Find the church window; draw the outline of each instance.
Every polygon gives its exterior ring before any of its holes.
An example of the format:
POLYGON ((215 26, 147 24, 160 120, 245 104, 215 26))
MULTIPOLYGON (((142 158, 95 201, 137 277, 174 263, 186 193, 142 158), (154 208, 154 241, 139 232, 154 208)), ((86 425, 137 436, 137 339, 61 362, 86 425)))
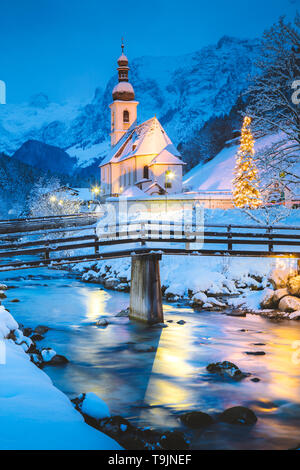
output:
POLYGON ((146 166, 144 166, 143 171, 143 178, 148 179, 149 179, 149 168, 146 164, 146 166))
POLYGON ((123 113, 123 122, 125 123, 129 123, 129 114, 128 110, 124 110, 123 113))
POLYGON ((112 112, 112 130, 114 130, 114 124, 115 118, 115 114, 116 113, 112 112))

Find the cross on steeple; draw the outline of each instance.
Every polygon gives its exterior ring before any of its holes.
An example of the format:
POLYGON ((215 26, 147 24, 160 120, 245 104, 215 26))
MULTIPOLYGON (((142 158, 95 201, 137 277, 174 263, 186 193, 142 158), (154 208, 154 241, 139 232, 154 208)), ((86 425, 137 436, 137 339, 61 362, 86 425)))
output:
POLYGON ((124 53, 124 39, 122 36, 121 40, 121 44, 122 54, 124 53))

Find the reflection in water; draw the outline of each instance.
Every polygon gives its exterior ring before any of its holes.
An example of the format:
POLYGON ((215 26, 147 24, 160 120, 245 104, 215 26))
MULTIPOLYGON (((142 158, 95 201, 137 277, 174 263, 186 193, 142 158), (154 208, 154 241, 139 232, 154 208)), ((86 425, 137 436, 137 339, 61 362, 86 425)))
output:
POLYGON ((191 347, 191 336, 189 328, 168 328, 163 328, 156 354, 145 397, 145 402, 150 405, 161 405, 174 406, 179 405, 183 408, 185 402, 188 407, 188 392, 182 384, 187 376, 193 372, 193 368, 189 366, 188 360, 189 356, 188 352, 191 347), (163 375, 164 379, 159 378, 163 375), (171 380, 167 380, 170 376, 171 380))
POLYGON ((105 311, 105 305, 109 300, 111 296, 106 292, 102 290, 87 291, 86 289, 80 289, 80 295, 83 295, 86 299, 86 316, 89 321, 94 322, 99 318, 99 312, 105 311))
POLYGON ((113 414, 121 414, 139 425, 166 428, 182 427, 177 415, 186 410, 199 410, 215 414, 231 406, 240 405, 252 407, 258 417, 258 423, 252 428, 216 424, 204 432, 194 432, 190 439, 194 448, 288 448, 299 445, 300 407, 299 391, 300 387, 299 365, 292 362, 292 343, 300 338, 300 322, 273 322, 250 314, 245 318, 230 317, 214 312, 195 312, 187 307, 166 304, 164 308, 168 327, 163 329, 146 327, 122 317, 116 317, 116 313, 128 306, 129 294, 102 290, 97 285, 81 283, 66 273, 42 269, 20 273, 0 273, 0 282, 8 278, 7 283, 17 287, 7 291, 6 306, 16 296, 22 301, 10 305, 11 311, 18 321, 28 326, 43 324, 52 327, 39 346, 54 348, 58 353, 66 355, 71 361, 66 367, 45 367, 46 371, 57 386, 71 397, 83 392, 94 391, 108 403, 113 414), (207 372, 206 367, 209 362, 229 360, 253 375, 240 382, 221 379, 207 372), (110 323, 107 328, 97 327, 94 323, 102 316, 106 316, 110 323), (142 344, 154 347, 155 352, 137 352, 136 344, 142 344), (245 351, 265 350, 266 356, 248 356, 245 351), (250 380, 255 376, 261 381, 256 384, 250 380), (176 323, 181 319, 187 321, 183 326, 176 323))

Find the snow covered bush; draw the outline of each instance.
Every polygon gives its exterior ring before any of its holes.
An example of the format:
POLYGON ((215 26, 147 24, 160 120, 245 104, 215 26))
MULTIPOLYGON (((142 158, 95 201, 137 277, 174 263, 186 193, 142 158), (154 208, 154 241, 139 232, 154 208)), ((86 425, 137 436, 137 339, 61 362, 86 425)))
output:
POLYGON ((47 179, 41 177, 33 187, 29 197, 29 205, 30 215, 34 217, 57 215, 62 215, 75 214, 80 212, 81 200, 71 193, 70 188, 62 186, 59 180, 55 178, 47 179))

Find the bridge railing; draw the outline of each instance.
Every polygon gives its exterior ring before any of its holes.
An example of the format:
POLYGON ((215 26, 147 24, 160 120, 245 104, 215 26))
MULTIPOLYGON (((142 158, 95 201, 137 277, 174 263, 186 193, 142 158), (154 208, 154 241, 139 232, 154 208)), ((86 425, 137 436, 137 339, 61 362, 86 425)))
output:
MULTIPOLYGON (((53 262, 90 259, 98 259, 105 257, 129 256, 134 252, 146 253, 155 250, 168 254, 184 254, 256 256, 280 256, 286 254, 293 256, 300 257, 300 227, 277 226, 273 227, 268 226, 209 224, 203 226, 175 221, 144 220, 127 223, 121 222, 104 226, 99 225, 53 229, 49 229, 41 236, 40 231, 17 232, 13 234, 0 234, 0 259, 5 260, 13 259, 12 265, 36 264, 40 261, 53 262), (28 256, 32 258, 29 262, 28 256)), ((0 268, 8 265, 1 263, 0 268)))

